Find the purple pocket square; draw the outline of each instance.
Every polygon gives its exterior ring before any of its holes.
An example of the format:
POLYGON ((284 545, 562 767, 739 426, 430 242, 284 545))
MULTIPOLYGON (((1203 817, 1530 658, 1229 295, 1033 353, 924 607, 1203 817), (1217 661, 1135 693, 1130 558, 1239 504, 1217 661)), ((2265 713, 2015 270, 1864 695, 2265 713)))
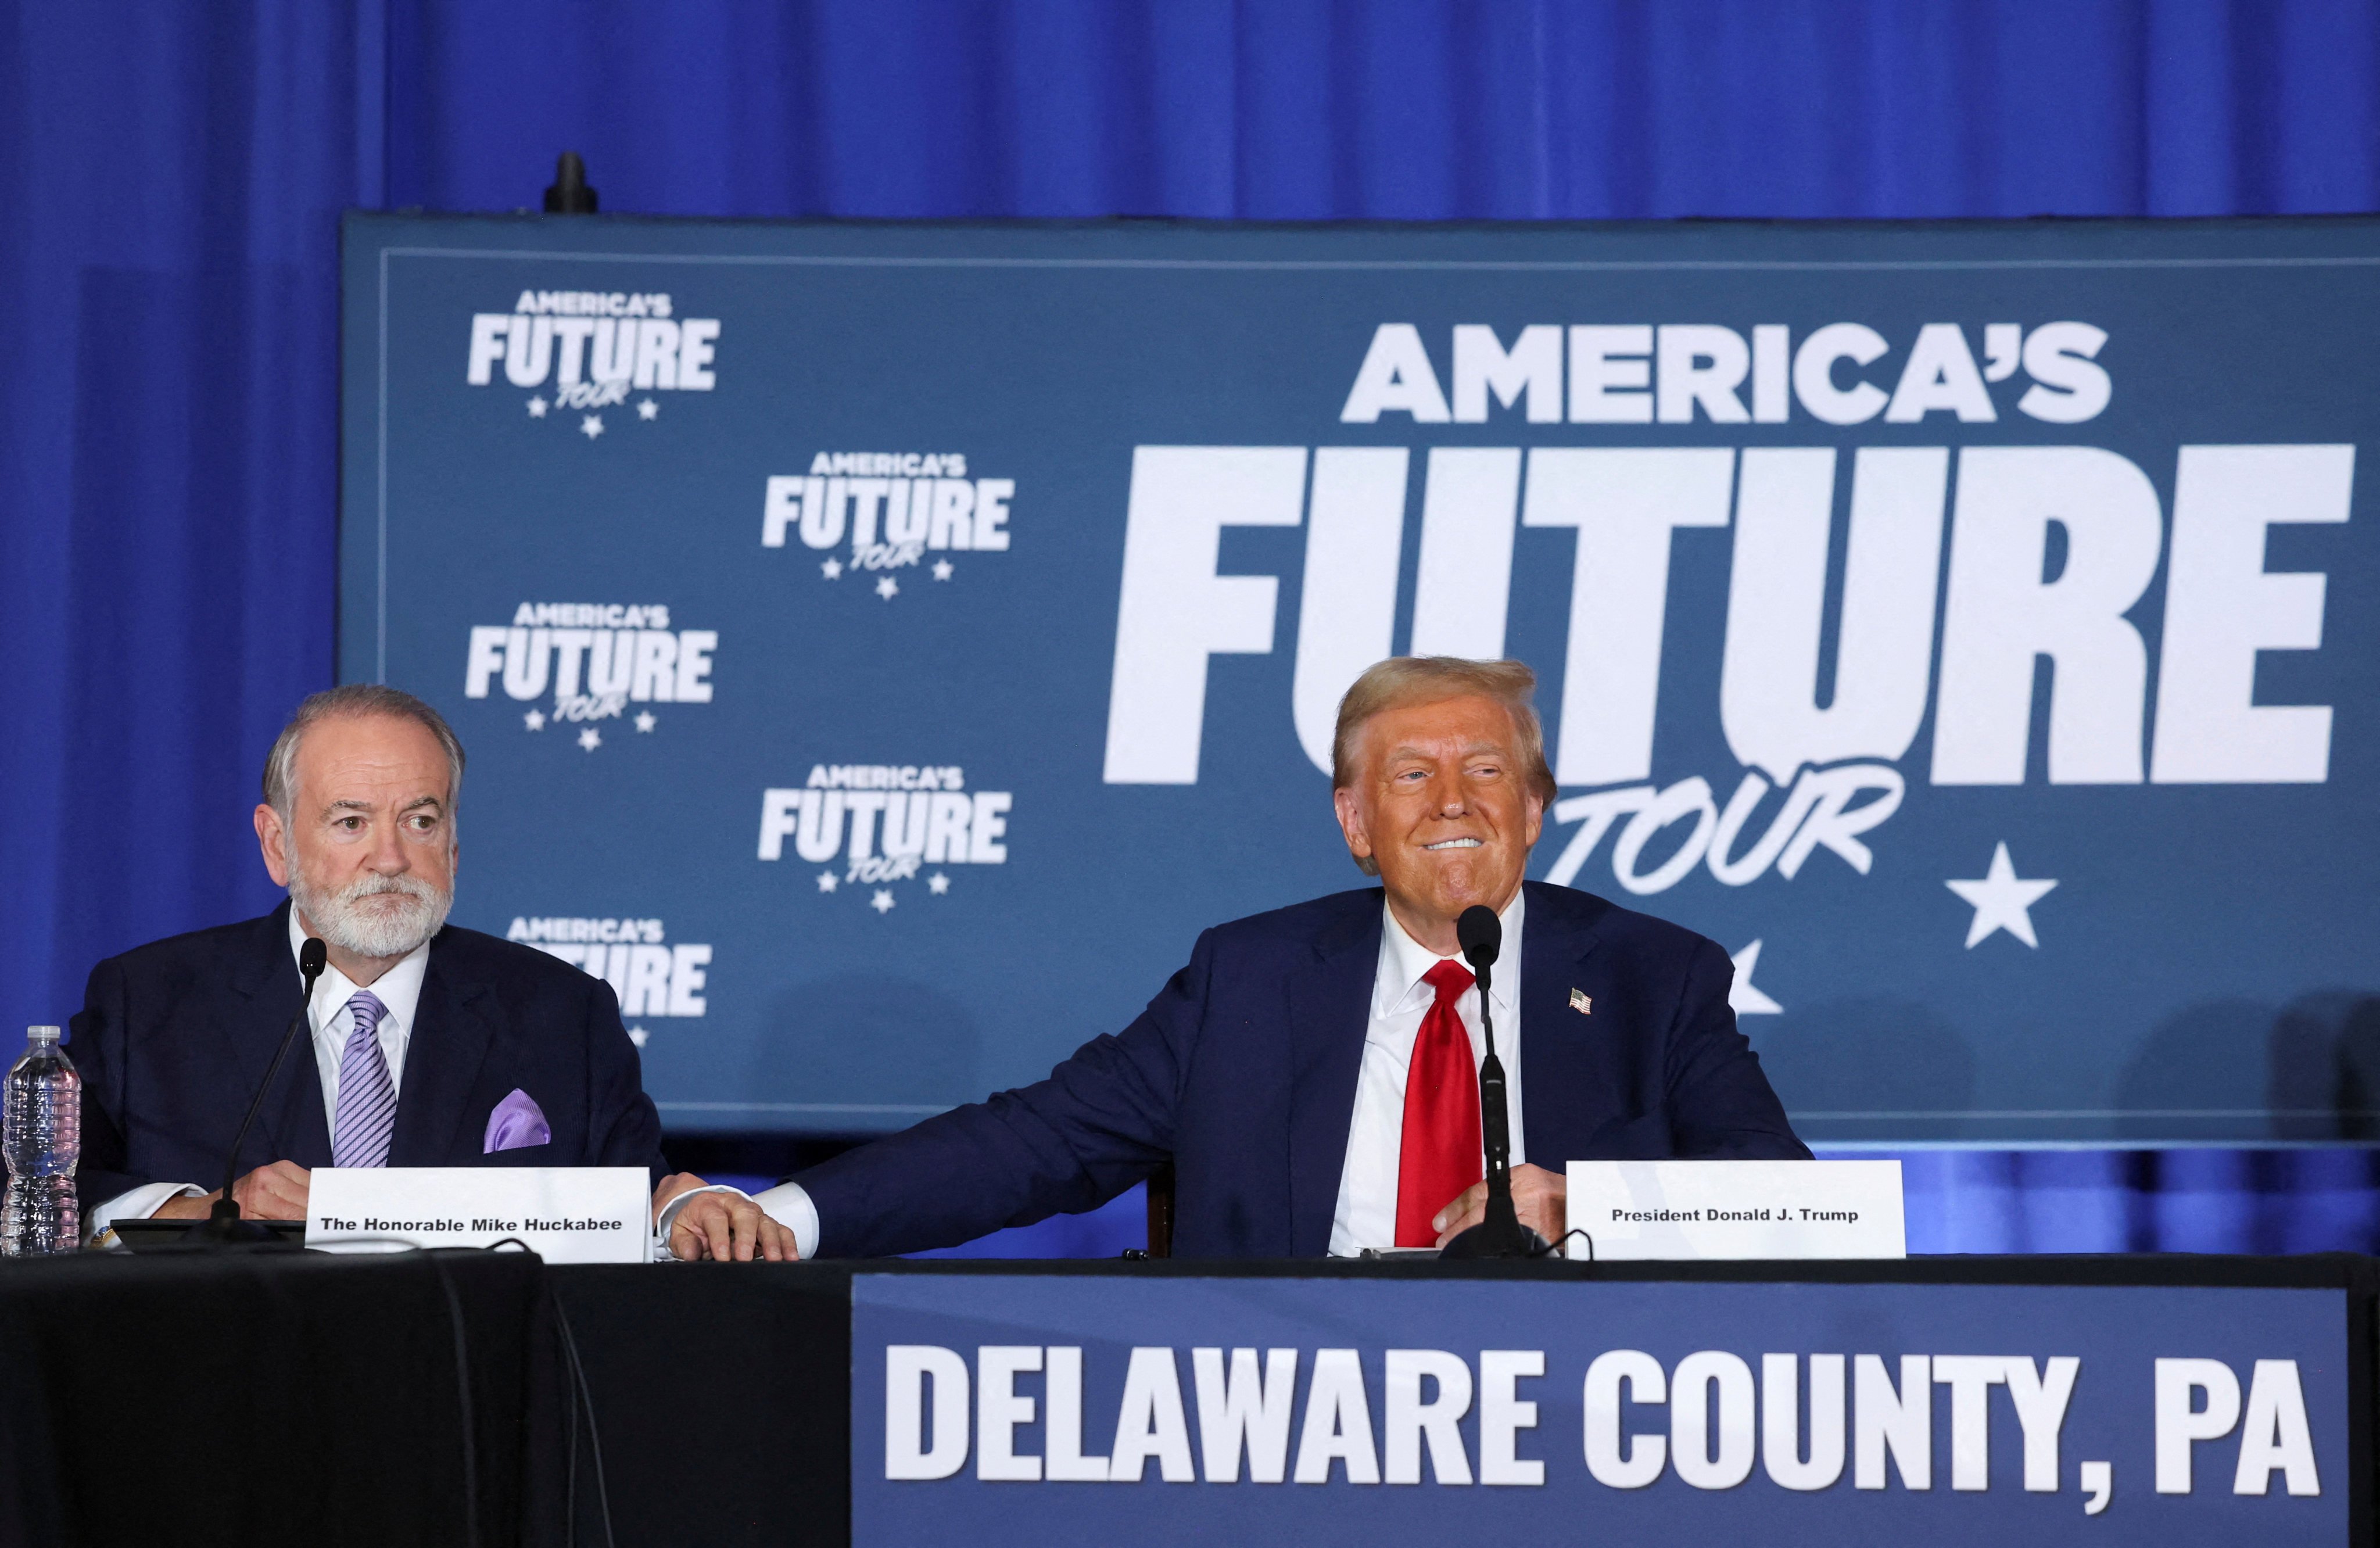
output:
POLYGON ((483 1153, 492 1153, 548 1143, 552 1138, 551 1128, 540 1106, 524 1090, 515 1089, 492 1110, 486 1128, 483 1153))

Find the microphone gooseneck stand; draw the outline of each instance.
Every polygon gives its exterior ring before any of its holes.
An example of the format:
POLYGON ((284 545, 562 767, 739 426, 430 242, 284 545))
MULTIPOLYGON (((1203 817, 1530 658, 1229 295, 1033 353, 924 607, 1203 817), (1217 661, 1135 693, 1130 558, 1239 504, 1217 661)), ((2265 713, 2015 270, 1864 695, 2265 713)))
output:
POLYGON ((229 1245, 273 1242, 279 1239, 272 1230, 261 1223, 244 1220, 235 1195, 239 1151, 301 1027, 306 1024, 314 986, 326 963, 327 950, 322 939, 309 936, 299 951, 299 968, 304 984, 300 1004, 237 1132, 226 1157, 225 1185, 207 1219, 195 1225, 181 1239, 196 1245, 229 1245))
POLYGON ((1457 923, 1458 942, 1475 974, 1487 1049, 1479 1075, 1481 1116, 1487 1196, 1483 1221, 1454 1237, 1439 1251, 1441 1260, 1527 1259, 1543 1255, 1549 1249, 1542 1237, 1519 1223, 1511 1192, 1510 1128, 1505 1071, 1496 1052, 1489 994, 1491 969, 1500 953, 1501 927, 1495 911, 1476 904, 1461 916, 1457 923))

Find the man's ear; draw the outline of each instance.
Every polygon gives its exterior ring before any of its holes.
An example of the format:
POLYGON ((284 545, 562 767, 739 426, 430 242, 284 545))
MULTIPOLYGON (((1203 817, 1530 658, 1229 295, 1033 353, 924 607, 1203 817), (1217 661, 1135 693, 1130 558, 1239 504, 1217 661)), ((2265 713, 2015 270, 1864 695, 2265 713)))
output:
POLYGON ((1524 799, 1525 821, 1524 827, 1524 848, 1533 848, 1541 835, 1546 804, 1542 797, 1531 792, 1524 799))
POLYGON ((264 864, 275 885, 285 887, 288 885, 291 871, 287 845, 287 835, 278 812, 268 804, 260 803, 254 810, 254 823, 264 864))
POLYGON ((1360 860, 1373 856, 1373 847, 1366 830, 1363 812, 1353 792, 1344 788, 1333 790, 1334 809, 1345 840, 1352 853, 1360 860))

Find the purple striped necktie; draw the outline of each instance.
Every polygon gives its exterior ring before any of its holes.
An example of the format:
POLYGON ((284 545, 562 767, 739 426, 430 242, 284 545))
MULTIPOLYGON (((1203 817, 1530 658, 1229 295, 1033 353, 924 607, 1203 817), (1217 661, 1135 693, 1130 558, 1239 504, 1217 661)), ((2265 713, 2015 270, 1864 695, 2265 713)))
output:
POLYGON ((338 1167, 385 1167, 393 1133, 396 1095, 377 1040, 377 1030, 387 1007, 366 989, 356 993, 346 1005, 354 1027, 345 1044, 339 1070, 333 1139, 333 1164, 338 1167))

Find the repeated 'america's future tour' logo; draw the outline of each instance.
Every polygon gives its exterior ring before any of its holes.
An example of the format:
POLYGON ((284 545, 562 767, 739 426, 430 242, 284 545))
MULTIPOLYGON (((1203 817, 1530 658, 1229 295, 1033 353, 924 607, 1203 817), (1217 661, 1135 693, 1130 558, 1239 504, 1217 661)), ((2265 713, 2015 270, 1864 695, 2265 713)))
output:
POLYGON ((1012 479, 972 476, 965 453, 820 452, 812 457, 808 473, 771 475, 765 480, 761 542, 763 548, 787 548, 789 535, 820 555, 819 575, 826 584, 873 574, 868 588, 887 603, 903 594, 902 570, 916 570, 910 580, 953 581, 961 559, 976 554, 1006 552, 1010 546, 1009 516, 1017 487, 1012 479))
POLYGON ((480 312, 471 318, 466 379, 472 387, 492 387, 500 367, 504 384, 530 394, 522 403, 528 420, 568 424, 576 416, 576 432, 591 444, 608 433, 607 408, 633 408, 637 423, 650 424, 660 420, 663 394, 713 391, 721 322, 715 318, 681 316, 670 293, 523 289, 510 312, 480 312))
POLYGON ((571 738, 589 754, 604 745, 604 724, 650 736, 662 725, 666 706, 711 703, 713 656, 720 640, 716 629, 674 628, 667 603, 522 603, 509 623, 471 627, 467 648, 465 697, 488 700, 499 685, 507 699, 531 703, 520 717, 525 731, 539 735, 556 723, 579 726, 571 738))
POLYGON ((1005 864, 1012 795, 1009 791, 969 790, 959 765, 824 764, 813 766, 804 786, 764 789, 757 853, 761 861, 782 861, 789 840, 799 861, 820 866, 814 878, 820 895, 868 888, 867 906, 883 917, 898 905, 895 884, 923 876, 929 896, 948 897, 954 884, 950 867, 1005 864))
POLYGON ((650 1030, 639 1023, 648 1018, 703 1018, 707 1013, 707 987, 714 950, 710 944, 668 942, 663 920, 647 917, 526 916, 513 919, 505 933, 508 940, 531 945, 607 981, 613 989, 633 1041, 641 1048, 649 1042, 650 1030))

